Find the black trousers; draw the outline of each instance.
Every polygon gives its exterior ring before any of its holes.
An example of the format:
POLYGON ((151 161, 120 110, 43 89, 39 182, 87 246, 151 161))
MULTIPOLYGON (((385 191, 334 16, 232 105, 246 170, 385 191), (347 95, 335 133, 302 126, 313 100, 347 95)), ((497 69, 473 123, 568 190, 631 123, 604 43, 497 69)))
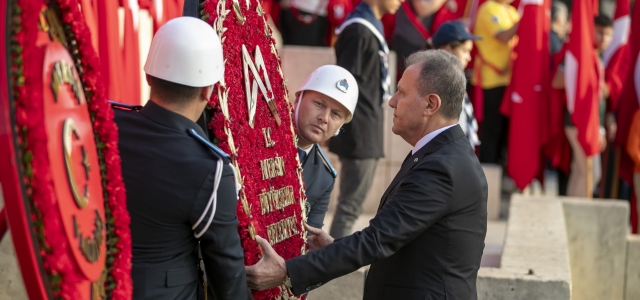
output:
POLYGON ((506 87, 504 86, 488 89, 483 89, 484 103, 483 107, 484 113, 484 117, 481 126, 481 134, 480 138, 481 144, 479 150, 479 159, 481 163, 503 164, 505 158, 503 154, 506 150, 509 124, 509 119, 500 113, 500 107, 506 87))

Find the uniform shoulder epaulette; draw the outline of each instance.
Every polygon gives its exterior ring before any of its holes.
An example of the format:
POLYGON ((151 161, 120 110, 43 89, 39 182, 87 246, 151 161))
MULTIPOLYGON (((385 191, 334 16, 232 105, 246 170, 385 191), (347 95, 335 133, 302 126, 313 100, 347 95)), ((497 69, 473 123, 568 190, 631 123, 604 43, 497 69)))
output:
POLYGON ((135 105, 127 104, 116 102, 112 100, 108 100, 108 102, 111 106, 114 109, 123 110, 127 110, 138 111, 142 109, 144 107, 140 105, 135 105))
POLYGON ((197 140, 203 144, 208 148, 214 151, 219 157, 226 158, 230 158, 230 156, 218 147, 209 141, 198 134, 193 128, 189 128, 188 133, 192 136, 197 140))
POLYGON ((321 158, 325 166, 331 175, 335 178, 337 177, 337 172, 332 166, 329 160, 324 153, 319 145, 316 145, 316 147, 317 151, 321 158))

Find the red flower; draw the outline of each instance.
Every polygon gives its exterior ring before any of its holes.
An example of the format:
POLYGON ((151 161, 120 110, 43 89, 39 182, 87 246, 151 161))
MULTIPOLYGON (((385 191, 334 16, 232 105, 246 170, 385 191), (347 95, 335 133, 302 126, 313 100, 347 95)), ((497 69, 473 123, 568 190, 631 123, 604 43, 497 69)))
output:
MULTIPOLYGON (((271 33, 266 24, 266 20, 255 11, 260 2, 252 1, 247 9, 243 1, 239 1, 246 22, 240 24, 233 10, 231 0, 227 0, 224 8, 230 10, 222 25, 228 30, 222 35, 225 58, 225 83, 228 90, 228 99, 229 120, 226 119, 221 110, 216 92, 209 103, 214 112, 210 124, 210 128, 215 136, 221 140, 219 146, 232 155, 240 170, 244 185, 239 195, 241 199, 245 197, 251 213, 246 214, 241 200, 238 205, 239 233, 245 253, 245 264, 250 265, 254 264, 261 258, 261 251, 249 233, 249 227, 253 225, 258 235, 267 238, 266 226, 295 215, 298 234, 274 245, 274 249, 286 260, 303 254, 305 247, 305 234, 302 225, 302 209, 305 198, 301 188, 301 169, 293 139, 295 134, 291 125, 291 107, 285 97, 286 90, 282 76, 278 71, 280 63, 277 53, 271 53, 275 46, 275 41, 265 33, 265 27, 271 33), (277 126, 263 96, 259 92, 253 128, 249 127, 247 101, 245 93, 242 51, 243 44, 254 58, 256 48, 260 49, 271 86, 281 124, 277 126), (296 203, 262 216, 259 195, 264 191, 281 188, 292 185, 296 203), (277 156, 283 158, 285 167, 284 176, 263 180, 259 161, 277 156), (265 147, 262 128, 271 128, 271 138, 276 144, 272 147, 265 147), (230 144, 231 139, 238 152, 233 154, 230 144), (225 129, 230 129, 232 136, 227 135, 225 129)), ((279 299, 282 292, 278 287, 270 290, 252 293, 255 299, 279 299)), ((217 1, 205 1, 204 6, 205 14, 210 15, 209 22, 214 23, 217 17, 217 1)), ((285 296, 291 297, 290 291, 284 290, 285 296)))
MULTIPOLYGON (((40 243, 44 266, 50 276, 60 278, 59 286, 51 286, 55 296, 65 299, 78 299, 80 296, 77 283, 86 280, 74 271, 74 264, 71 260, 72 252, 66 238, 53 187, 47 148, 47 136, 43 125, 44 116, 42 88, 42 68, 45 48, 34 45, 39 33, 38 25, 40 13, 45 5, 44 0, 17 0, 17 6, 21 8, 19 30, 16 30, 15 38, 24 51, 20 55, 24 58, 21 65, 14 63, 13 69, 22 68, 25 83, 14 82, 16 122, 20 131, 19 141, 23 158, 32 155, 32 160, 24 162, 23 169, 32 170, 33 175, 24 177, 27 194, 31 199, 34 210, 33 221, 42 221, 42 226, 35 229, 44 239, 40 243)), ((62 23, 69 26, 71 33, 67 38, 74 37, 82 64, 81 80, 86 91, 86 97, 90 113, 93 117, 93 126, 98 144, 103 143, 101 164, 105 189, 105 203, 114 219, 114 233, 119 241, 114 245, 118 250, 114 256, 113 266, 108 275, 114 279, 115 287, 112 292, 113 299, 130 299, 132 295, 132 286, 130 274, 131 264, 131 241, 124 186, 122 180, 117 145, 117 129, 113 120, 113 113, 107 102, 98 72, 98 58, 91 44, 90 35, 79 6, 77 0, 56 0, 60 10, 62 23)))

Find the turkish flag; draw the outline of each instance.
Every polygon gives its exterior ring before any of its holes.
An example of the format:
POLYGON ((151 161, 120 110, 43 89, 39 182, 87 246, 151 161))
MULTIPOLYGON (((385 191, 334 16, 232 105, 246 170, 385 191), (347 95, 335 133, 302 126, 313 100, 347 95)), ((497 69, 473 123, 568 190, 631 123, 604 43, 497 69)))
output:
POLYGON ((605 82, 609 90, 609 96, 607 100, 607 112, 616 110, 628 70, 629 62, 629 56, 627 44, 629 35, 631 21, 630 17, 629 0, 617 0, 614 18, 614 29, 612 41, 609 47, 603 52, 603 61, 605 68, 605 82))
MULTIPOLYGON (((625 149, 633 116, 640 106, 640 39, 635 38, 630 40, 629 49, 630 66, 626 78, 617 112, 617 131, 615 144, 625 149)), ((633 164, 626 151, 621 151, 622 155, 620 165, 620 175, 627 183, 632 184, 633 164)), ((630 36, 640 36, 640 3, 635 4, 631 26, 630 36)))
POLYGON ((127 72, 123 72, 122 93, 123 97, 120 102, 138 105, 141 105, 141 75, 139 43, 138 37, 139 19, 139 8, 137 0, 123 0, 122 4, 124 8, 124 31, 122 55, 122 70, 131 70, 127 72))
POLYGON ((511 120, 509 124, 507 174, 514 180, 518 188, 523 189, 537 176, 542 167, 543 124, 542 120, 543 114, 544 102, 548 95, 549 69, 550 64, 549 43, 550 22, 549 15, 551 0, 522 0, 523 15, 518 30, 519 42, 513 51, 518 55, 514 62, 511 82, 501 106, 501 112, 511 120))
POLYGON ((98 45, 98 25, 95 13, 95 10, 92 4, 91 0, 79 0, 80 4, 81 10, 85 19, 85 21, 91 33, 92 44, 97 53, 98 45))
POLYGON ((120 48, 118 11, 119 5, 118 1, 97 1, 98 31, 99 40, 98 47, 100 62, 100 68, 104 84, 107 88, 107 98, 116 101, 123 101, 122 88, 122 53, 120 48))
POLYGON ((585 0, 583 1, 573 1, 572 16, 572 30, 569 36, 565 58, 565 87, 567 99, 567 107, 572 121, 578 132, 577 138, 584 151, 585 155, 592 156, 600 153, 599 129, 600 125, 599 104, 601 93, 599 74, 598 69, 599 61, 594 45, 594 17, 597 11, 597 0, 585 0))
POLYGON ((569 173, 571 158, 571 149, 564 130, 565 124, 566 100, 566 94, 564 89, 556 89, 551 87, 551 80, 564 59, 566 51, 566 44, 564 44, 560 51, 553 55, 551 59, 553 66, 548 82, 549 95, 545 101, 545 108, 543 114, 543 123, 544 136, 543 140, 545 141, 544 150, 545 155, 550 161, 552 166, 561 169, 565 174, 569 173))

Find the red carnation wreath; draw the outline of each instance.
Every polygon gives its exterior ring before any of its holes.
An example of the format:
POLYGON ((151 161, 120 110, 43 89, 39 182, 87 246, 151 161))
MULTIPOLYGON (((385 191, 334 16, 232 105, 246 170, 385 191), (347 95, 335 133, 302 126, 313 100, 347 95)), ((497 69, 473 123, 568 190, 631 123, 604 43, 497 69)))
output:
MULTIPOLYGON (((126 207, 126 200, 117 145, 117 129, 113 120, 113 112, 107 102, 98 71, 98 57, 92 46, 90 34, 77 0, 9 0, 10 34, 11 82, 15 116, 18 153, 26 198, 30 204, 31 218, 37 238, 38 250, 46 275, 44 280, 51 295, 58 299, 75 299, 88 298, 86 293, 114 299, 130 299, 132 295, 131 270, 131 238, 129 228, 130 219, 126 207), (65 232, 65 220, 61 211, 61 203, 70 200, 59 198, 54 181, 58 179, 52 166, 49 142, 60 137, 48 135, 47 119, 52 113, 46 109, 44 101, 47 88, 42 72, 54 72, 43 70, 49 45, 57 39, 49 37, 56 35, 66 43, 66 49, 72 60, 72 74, 79 78, 78 95, 85 100, 90 120, 89 125, 94 137, 96 153, 83 155, 96 155, 98 164, 96 168, 103 195, 90 199, 104 199, 104 201, 93 205, 100 205, 105 218, 96 223, 95 236, 84 238, 84 244, 95 243, 107 250, 102 253, 87 253, 88 257, 103 257, 104 265, 98 266, 101 280, 90 283, 74 262, 74 252, 78 246, 70 242, 65 232)), ((37 280, 25 277, 25 281, 37 280)), ((79 233, 82 242, 84 233, 79 233)), ((76 229, 77 236, 80 229, 76 229)))
MULTIPOLYGON (((245 265, 255 264, 261 258, 262 252, 255 241, 255 234, 269 240, 277 253, 286 260, 306 253, 306 234, 303 227, 305 198, 301 176, 302 171, 295 144, 296 137, 291 115, 292 108, 287 98, 287 90, 280 66, 280 61, 265 15, 259 2, 254 0, 209 0, 204 3, 204 19, 211 23, 221 39, 225 60, 225 78, 217 87, 209 104, 213 109, 210 128, 222 149, 231 154, 242 188, 239 193, 238 215, 240 236, 245 254, 245 265)), ((281 286, 270 290, 252 293, 255 299, 296 299, 287 287, 281 286)))

